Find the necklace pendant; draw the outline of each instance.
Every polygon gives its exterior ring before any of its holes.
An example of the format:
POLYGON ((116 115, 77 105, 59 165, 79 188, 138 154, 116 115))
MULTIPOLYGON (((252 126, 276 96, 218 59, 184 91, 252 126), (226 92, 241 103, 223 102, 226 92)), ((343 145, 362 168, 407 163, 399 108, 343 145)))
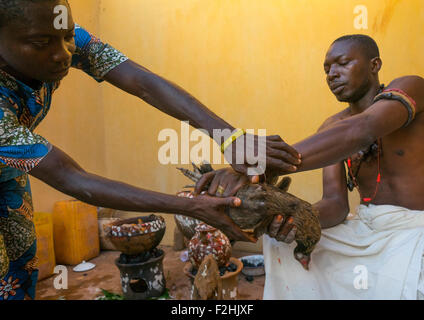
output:
POLYGON ((351 193, 354 189, 354 185, 352 180, 351 177, 349 177, 347 182, 347 186, 350 192, 351 190, 351 193))

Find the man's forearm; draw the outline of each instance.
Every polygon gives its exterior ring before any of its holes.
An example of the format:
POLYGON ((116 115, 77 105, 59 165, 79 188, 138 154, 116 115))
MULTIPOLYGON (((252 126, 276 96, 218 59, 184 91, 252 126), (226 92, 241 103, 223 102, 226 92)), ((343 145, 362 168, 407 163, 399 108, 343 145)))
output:
POLYGON ((313 205, 314 208, 318 210, 319 214, 319 219, 322 229, 330 228, 342 223, 345 219, 349 212, 349 206, 344 206, 340 203, 332 199, 323 199, 313 205))
POLYGON ((190 216, 199 209, 199 200, 195 199, 180 198, 175 196, 149 191, 120 182, 107 179, 97 175, 89 173, 82 169, 75 161, 62 151, 53 146, 51 150, 38 165, 30 171, 31 175, 41 180, 56 189, 79 200, 93 205, 126 211, 176 213, 190 216))
MULTIPOLYGON (((189 121, 191 126, 207 130, 210 136, 213 137, 213 129, 226 129, 235 130, 232 126, 215 114, 200 102, 179 86, 155 74, 144 67, 131 60, 127 60, 115 68, 105 75, 105 80, 119 88, 131 94, 136 96, 165 113, 181 121, 189 121)), ((220 138, 216 143, 222 143, 220 138)))
POLYGON ((191 216, 196 210, 197 200, 193 199, 181 198, 174 196, 146 190, 139 188, 120 182, 111 180, 86 172, 76 172, 71 174, 67 174, 63 179, 54 179, 47 181, 51 186, 60 191, 88 204, 126 211, 145 212, 171 213, 180 214, 191 216))
POLYGON ((234 128, 228 123, 215 114, 200 102, 179 86, 152 73, 148 73, 143 75, 142 83, 144 88, 144 92, 140 98, 162 111, 175 118, 183 121, 188 120, 190 121, 190 125, 196 128, 201 128, 207 130, 210 136, 213 137, 213 129, 227 129, 234 130, 234 128))
POLYGON ((325 130, 321 131, 310 137, 292 146, 302 155, 302 163, 298 168, 297 172, 317 169, 325 167, 342 161, 353 154, 367 147, 375 141, 375 137, 368 133, 366 126, 360 125, 361 121, 356 119, 352 120, 350 118, 339 122, 325 130))

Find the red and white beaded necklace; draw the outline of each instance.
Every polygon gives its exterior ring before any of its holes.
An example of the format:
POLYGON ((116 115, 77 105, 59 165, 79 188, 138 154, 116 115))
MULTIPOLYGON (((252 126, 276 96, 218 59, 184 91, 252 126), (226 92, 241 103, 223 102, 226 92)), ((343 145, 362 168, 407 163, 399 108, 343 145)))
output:
MULTIPOLYGON (((356 187, 360 195, 362 202, 369 203, 375 198, 378 191, 381 180, 380 162, 382 145, 382 140, 380 137, 374 144, 370 146, 369 150, 365 154, 362 150, 361 153, 360 160, 355 174, 353 174, 352 167, 352 158, 350 157, 347 158, 348 176, 348 180, 347 184, 350 191, 352 191, 354 187, 356 187), (371 197, 364 197, 360 190, 359 185, 357 181, 357 175, 358 175, 361 163, 368 153, 372 152, 373 148, 376 144, 377 150, 377 174, 375 191, 371 197)), ((384 90, 385 86, 381 84, 378 94, 384 90)))

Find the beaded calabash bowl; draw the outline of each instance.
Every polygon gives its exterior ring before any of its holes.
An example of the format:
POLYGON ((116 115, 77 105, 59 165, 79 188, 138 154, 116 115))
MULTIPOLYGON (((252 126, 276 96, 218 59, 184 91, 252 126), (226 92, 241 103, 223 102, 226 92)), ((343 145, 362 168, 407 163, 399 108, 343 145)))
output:
POLYGON ((140 254, 140 253, 149 251, 156 247, 161 241, 165 233, 166 227, 164 218, 160 216, 151 215, 116 221, 105 226, 105 232, 106 236, 112 243, 117 250, 125 254, 134 256, 140 254))

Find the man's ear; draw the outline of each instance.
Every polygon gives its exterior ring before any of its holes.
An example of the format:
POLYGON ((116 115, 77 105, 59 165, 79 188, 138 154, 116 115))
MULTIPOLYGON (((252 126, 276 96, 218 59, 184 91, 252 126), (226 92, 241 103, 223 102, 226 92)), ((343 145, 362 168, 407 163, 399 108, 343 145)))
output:
POLYGON ((380 70, 382 66, 382 60, 378 57, 376 57, 371 60, 371 69, 373 73, 377 74, 380 70))

